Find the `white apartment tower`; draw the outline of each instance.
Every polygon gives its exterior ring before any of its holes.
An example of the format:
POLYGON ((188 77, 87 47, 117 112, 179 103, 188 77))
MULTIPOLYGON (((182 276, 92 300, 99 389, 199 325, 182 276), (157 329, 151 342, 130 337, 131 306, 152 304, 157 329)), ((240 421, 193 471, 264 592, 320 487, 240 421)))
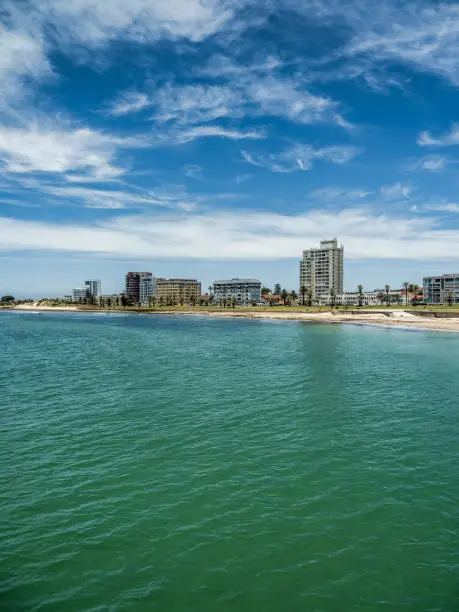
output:
POLYGON ((300 295, 302 286, 311 291, 312 300, 322 302, 329 299, 333 289, 336 295, 343 294, 343 255, 344 247, 338 244, 337 238, 332 240, 321 241, 320 248, 314 248, 303 251, 303 257, 300 263, 300 295))

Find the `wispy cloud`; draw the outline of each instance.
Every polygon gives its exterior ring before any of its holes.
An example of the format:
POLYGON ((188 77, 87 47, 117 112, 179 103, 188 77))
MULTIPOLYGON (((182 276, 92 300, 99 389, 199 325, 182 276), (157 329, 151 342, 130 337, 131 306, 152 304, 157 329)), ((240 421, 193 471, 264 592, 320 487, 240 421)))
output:
POLYGON ((141 111, 151 105, 151 102, 148 96, 144 93, 129 91, 120 95, 118 99, 113 102, 106 111, 107 114, 115 116, 120 116, 141 111))
POLYGON ((175 141, 179 143, 186 143, 201 138, 225 138, 233 140, 256 139, 261 139, 266 138, 266 133, 261 130, 246 130, 226 129, 219 126, 198 126, 182 132, 177 132, 175 136, 175 141))
POLYGON ((387 185, 382 187, 380 191, 381 195, 387 200, 395 200, 408 198, 413 192, 413 186, 404 184, 398 182, 391 185, 387 185))
POLYGON ((407 170, 425 170, 429 172, 442 172, 449 163, 453 163, 448 158, 438 155, 428 155, 410 162, 409 162, 406 167, 407 170))
POLYGON ((324 226, 330 235, 338 235, 346 245, 346 256, 350 259, 405 259, 418 260, 459 259, 459 230, 440 229, 436 218, 415 216, 401 218, 375 214, 358 208, 330 212, 315 210, 294 216, 263 212, 243 211, 236 213, 222 212, 218 214, 196 214, 165 216, 117 216, 95 225, 68 223, 52 223, 16 220, 7 218, 0 219, 0 248, 4 250, 33 249, 95 253, 129 257, 143 257, 217 259, 249 259, 264 260, 298 257, 305 244, 316 244, 323 236, 324 226))
POLYGON ((154 107, 153 120, 158 123, 173 123, 179 126, 189 126, 224 118, 230 118, 270 116, 301 124, 333 124, 347 129, 351 125, 340 115, 338 103, 330 98, 310 91, 309 84, 301 76, 287 77, 275 73, 278 64, 271 63, 258 66, 244 66, 239 69, 231 62, 232 70, 219 75, 219 80, 224 83, 195 83, 178 85, 170 83, 150 94, 134 94, 127 92, 110 105, 114 114, 125 114, 141 110, 148 106, 154 107))
POLYGON ((288 173, 298 171, 306 171, 311 170, 314 162, 320 160, 338 164, 342 164, 348 162, 361 152, 356 147, 346 146, 331 146, 320 148, 315 148, 309 145, 296 145, 278 154, 271 154, 267 155, 242 151, 242 155, 245 161, 255 166, 267 168, 273 172, 288 173))
POLYGON ((81 42, 89 46, 98 47, 118 38, 144 43, 149 43, 165 38, 176 39, 180 37, 187 38, 192 41, 199 41, 216 32, 230 20, 237 3, 231 9, 218 0, 170 0, 166 2, 159 0, 112 0, 103 4, 97 0, 89 0, 70 2, 61 2, 61 0, 32 0, 32 5, 39 11, 46 14, 49 21, 53 25, 62 47, 81 42))
POLYGON ((433 212, 438 213, 438 212, 451 213, 459 213, 459 204, 453 202, 444 201, 440 202, 421 205, 413 205, 410 210, 417 213, 429 212, 433 212))
POLYGON ((336 201, 338 202, 358 200, 362 200, 371 195, 371 191, 360 189, 351 189, 335 187, 325 187, 313 191, 308 194, 309 199, 320 200, 326 202, 332 202, 336 201))
POLYGON ((435 137, 431 135, 428 131, 421 132, 418 138, 417 142, 419 146, 436 146, 440 147, 447 146, 454 146, 459 144, 459 123, 453 123, 449 131, 442 135, 435 137))
POLYGON ((5 111, 17 108, 17 104, 24 101, 31 89, 30 85, 35 81, 53 75, 51 65, 46 55, 45 46, 42 36, 39 32, 34 32, 35 36, 22 29, 9 29, 0 24, 0 110, 5 111))
POLYGON ((109 135, 86 128, 73 128, 67 125, 40 126, 35 124, 27 128, 0 128, 0 160, 4 165, 6 171, 12 173, 27 173, 34 172, 57 173, 65 173, 73 171, 88 171, 91 175, 101 178, 117 176, 123 172, 113 164, 120 148, 133 148, 145 146, 145 141, 132 138, 123 138, 109 135))

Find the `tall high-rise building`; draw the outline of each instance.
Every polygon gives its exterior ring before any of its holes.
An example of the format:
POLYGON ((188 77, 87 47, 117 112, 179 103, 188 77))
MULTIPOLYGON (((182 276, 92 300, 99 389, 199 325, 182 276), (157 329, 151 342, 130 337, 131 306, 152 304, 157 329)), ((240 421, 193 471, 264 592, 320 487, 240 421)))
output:
POLYGON ((274 287, 273 293, 277 295, 280 295, 282 291, 280 283, 276 283, 274 287))
POLYGON ((101 281, 99 280, 88 280, 84 282, 87 289, 89 297, 90 296, 95 297, 99 297, 101 294, 101 281))
POLYGON ((141 304, 148 305, 151 297, 156 296, 156 277, 145 275, 140 278, 139 297, 139 301, 141 304))
POLYGON ((331 240, 321 241, 320 248, 314 248, 303 251, 303 257, 300 263, 300 294, 303 287, 311 291, 312 299, 320 302, 327 300, 330 296, 332 290, 338 295, 343 293, 343 255, 344 247, 338 244, 337 239, 331 240))
MULTIPOLYGON (((144 282, 143 279, 148 278, 152 279, 153 276, 151 272, 127 272, 125 280, 125 295, 127 300, 133 304, 137 304, 141 302, 141 284, 144 282)), ((147 285, 143 285, 142 296, 145 297, 145 291, 147 290, 148 282, 147 285)))

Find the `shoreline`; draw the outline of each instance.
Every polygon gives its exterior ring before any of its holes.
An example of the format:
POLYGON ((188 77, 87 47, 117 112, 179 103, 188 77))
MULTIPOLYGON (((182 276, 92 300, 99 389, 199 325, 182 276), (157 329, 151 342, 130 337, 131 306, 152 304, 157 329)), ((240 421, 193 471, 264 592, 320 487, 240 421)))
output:
POLYGON ((9 311, 38 312, 45 311, 51 312, 92 313, 101 313, 106 314, 117 313, 151 315, 193 315, 226 318, 241 318, 291 321, 304 321, 329 324, 354 324, 393 328, 402 327, 406 329, 413 329, 459 333, 459 317, 444 317, 440 318, 419 316, 402 310, 389 310, 383 313, 379 312, 363 311, 356 313, 341 311, 309 312, 271 312, 251 310, 239 312, 235 310, 226 311, 186 310, 149 310, 143 311, 116 309, 79 308, 75 306, 52 306, 29 304, 22 304, 14 307, 1 309, 9 311))

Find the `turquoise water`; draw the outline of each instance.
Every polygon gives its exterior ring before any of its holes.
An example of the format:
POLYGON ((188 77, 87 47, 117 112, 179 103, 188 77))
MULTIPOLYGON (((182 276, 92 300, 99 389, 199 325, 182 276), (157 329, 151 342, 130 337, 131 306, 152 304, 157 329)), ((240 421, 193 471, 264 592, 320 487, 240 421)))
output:
POLYGON ((8 611, 264 611, 459 611, 458 548, 459 450, 459 335, 353 326, 323 326, 309 323, 211 319, 203 317, 1 312, 0 339, 2 346, 0 448, 0 609, 8 611))

